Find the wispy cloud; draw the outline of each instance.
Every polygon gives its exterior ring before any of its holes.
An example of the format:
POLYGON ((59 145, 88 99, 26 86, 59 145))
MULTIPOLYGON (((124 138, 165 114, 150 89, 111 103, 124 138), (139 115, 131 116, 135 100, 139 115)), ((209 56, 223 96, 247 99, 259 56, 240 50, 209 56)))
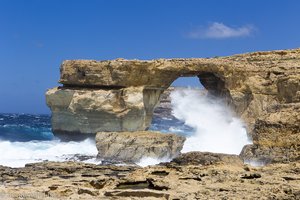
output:
POLYGON ((208 38, 213 39, 223 39, 230 38, 245 37, 249 36, 254 32, 255 28, 251 25, 247 25, 239 27, 231 27, 219 22, 215 22, 206 27, 204 27, 196 29, 188 33, 188 37, 190 38, 197 39, 204 39, 208 38))

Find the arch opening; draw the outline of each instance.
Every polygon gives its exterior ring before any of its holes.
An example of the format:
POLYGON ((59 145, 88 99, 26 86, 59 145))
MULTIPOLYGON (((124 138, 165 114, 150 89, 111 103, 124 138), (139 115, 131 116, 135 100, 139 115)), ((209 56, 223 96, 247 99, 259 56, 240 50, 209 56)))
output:
POLYGON ((245 145, 251 143, 244 124, 234 112, 231 105, 231 99, 229 91, 226 89, 224 81, 213 73, 203 73, 196 76, 181 77, 177 78, 165 92, 161 96, 160 101, 154 112, 152 123, 150 129, 163 132, 174 133, 183 135, 187 138, 181 153, 192 151, 205 151, 219 153, 239 154, 245 145))

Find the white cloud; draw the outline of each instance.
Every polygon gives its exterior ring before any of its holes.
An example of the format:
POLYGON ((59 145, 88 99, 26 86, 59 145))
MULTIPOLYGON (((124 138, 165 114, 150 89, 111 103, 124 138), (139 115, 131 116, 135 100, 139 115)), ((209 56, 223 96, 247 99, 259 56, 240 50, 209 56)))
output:
POLYGON ((232 38, 241 37, 245 37, 249 36, 253 33, 254 29, 254 27, 250 25, 247 25, 239 27, 230 27, 225 25, 225 24, 217 22, 214 22, 209 26, 205 28, 201 28, 191 31, 188 35, 189 38, 198 39, 206 39, 204 38, 219 39, 232 38))

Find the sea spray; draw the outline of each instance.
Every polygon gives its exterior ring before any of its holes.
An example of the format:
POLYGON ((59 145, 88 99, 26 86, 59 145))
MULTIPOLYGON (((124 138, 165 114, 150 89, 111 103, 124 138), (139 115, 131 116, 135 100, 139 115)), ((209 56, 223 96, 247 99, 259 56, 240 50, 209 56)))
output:
POLYGON ((181 120, 187 125, 194 128, 194 134, 188 136, 181 152, 200 151, 206 151, 220 153, 238 154, 242 151, 243 146, 250 143, 249 139, 248 139, 246 130, 241 120, 233 115, 229 108, 224 105, 222 101, 210 98, 200 90, 185 89, 183 90, 176 90, 171 93, 171 100, 173 112, 173 115, 180 120, 181 120))
POLYGON ((162 162, 167 162, 171 161, 171 158, 157 158, 145 157, 143 158, 138 162, 136 164, 142 167, 151 166, 149 165, 154 165, 158 164, 162 162))
MULTIPOLYGON (((88 139, 78 142, 62 142, 58 140, 44 141, 13 142, 0 140, 1 153, 0 156, 0 165, 3 165, 13 167, 24 167, 26 163, 31 163, 45 161, 45 160, 52 161, 64 161, 72 159, 74 155, 78 154, 86 156, 90 156, 95 158, 98 152, 97 151, 95 143, 92 139, 88 139)), ((85 161, 92 163, 97 163, 96 159, 89 159, 85 161)))
MULTIPOLYGON (((171 95, 172 99, 173 113, 177 119, 172 116, 162 117, 158 116, 154 117, 151 130, 166 132, 175 132, 186 136, 187 138, 182 152, 195 151, 208 151, 238 154, 245 143, 249 143, 246 132, 241 121, 232 114, 228 108, 218 102, 205 97, 200 93, 193 90, 174 91, 171 95)), ((0 114, 0 165, 15 167, 23 167, 26 163, 39 162, 46 160, 53 161, 63 161, 76 159, 76 155, 86 156, 92 158, 84 161, 97 164, 101 161, 96 160, 97 151, 95 141, 89 139, 77 142, 63 142, 56 139, 51 132, 50 115, 7 114, 0 114)), ((138 164, 142 166, 152 165, 168 161, 172 158, 166 159, 143 158, 138 164)))

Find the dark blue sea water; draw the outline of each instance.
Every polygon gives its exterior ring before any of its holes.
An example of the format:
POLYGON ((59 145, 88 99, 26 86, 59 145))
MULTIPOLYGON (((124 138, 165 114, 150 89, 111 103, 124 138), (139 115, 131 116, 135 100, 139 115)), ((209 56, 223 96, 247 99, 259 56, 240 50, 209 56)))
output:
POLYGON ((20 114, 0 114, 0 140, 6 140, 14 142, 18 141, 23 142, 35 140, 50 140, 55 139, 51 131, 50 116, 48 115, 42 115, 20 114))
MULTIPOLYGON (((181 151, 182 153, 192 151, 206 151, 222 153, 239 154, 244 145, 252 142, 249 139, 244 125, 241 120, 235 117, 229 109, 218 101, 214 101, 205 95, 200 91, 190 90, 179 90, 171 93, 172 105, 172 112, 170 106, 162 106, 154 112, 153 120, 150 129, 166 133, 170 132, 186 136, 186 140, 181 151)), ((47 160, 56 161, 77 160, 94 163, 98 163, 96 157, 98 152, 97 151, 94 139, 89 138, 81 141, 61 141, 52 134, 51 130, 50 115, 9 114, 0 114, 0 165, 5 165, 15 167, 23 167, 26 163, 37 162, 47 160)), ((144 163, 155 163, 151 160, 144 163)))
MULTIPOLYGON (((5 140, 13 142, 43 141, 55 140, 55 138, 51 130, 51 115, 44 115, 22 114, 0 114, 0 140, 5 140)), ((172 116, 162 117, 154 116, 150 129, 150 130, 163 132, 164 133, 170 133, 168 132, 177 133, 182 135, 186 135, 193 131, 193 129, 187 126, 181 121, 172 116)))
MULTIPOLYGON (((86 156, 86 158, 90 158, 90 162, 95 163, 96 161, 97 150, 95 146, 95 142, 91 139, 87 139, 83 141, 69 142, 63 142, 56 138, 51 131, 51 115, 14 114, 0 114, 0 151, 5 153, 0 154, 0 165, 5 165, 15 167, 22 167, 27 163, 48 160, 60 161, 69 160, 76 160, 76 156, 86 156)), ((165 133, 170 132, 186 135, 193 130, 189 127, 184 125, 184 123, 171 116, 165 117, 167 116, 162 117, 155 115, 150 130, 160 131, 165 133)))

